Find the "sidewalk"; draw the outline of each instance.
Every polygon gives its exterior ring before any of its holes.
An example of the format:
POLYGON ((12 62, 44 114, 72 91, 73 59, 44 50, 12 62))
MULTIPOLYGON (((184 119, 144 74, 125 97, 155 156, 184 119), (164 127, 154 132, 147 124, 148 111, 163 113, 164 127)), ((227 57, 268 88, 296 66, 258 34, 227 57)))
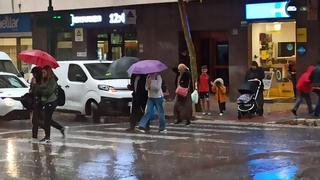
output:
MULTIPOLYGON (((303 124, 307 120, 317 120, 316 118, 308 114, 307 108, 305 104, 301 104, 300 108, 298 112, 298 117, 296 117, 291 113, 291 109, 294 104, 292 103, 264 103, 264 116, 260 117, 256 116, 252 118, 244 118, 238 121, 237 114, 237 104, 234 102, 228 102, 226 105, 226 111, 223 116, 219 116, 218 105, 217 103, 212 101, 210 107, 212 115, 210 116, 203 116, 201 112, 197 112, 193 113, 195 120, 201 119, 202 120, 223 120, 230 121, 247 122, 264 123, 287 124, 303 124), (298 121, 304 121, 302 122, 296 122, 298 121)), ((168 101, 164 103, 166 115, 168 118, 174 120, 173 111, 174 101, 168 101)))

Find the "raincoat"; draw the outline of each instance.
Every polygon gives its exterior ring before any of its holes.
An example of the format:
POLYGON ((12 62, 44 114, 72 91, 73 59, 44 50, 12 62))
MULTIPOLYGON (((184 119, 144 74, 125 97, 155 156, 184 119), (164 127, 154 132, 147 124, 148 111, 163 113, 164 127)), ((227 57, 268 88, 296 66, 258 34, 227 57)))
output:
POLYGON ((306 93, 308 93, 312 91, 312 89, 310 77, 311 74, 314 69, 314 66, 309 66, 306 72, 303 73, 300 77, 297 83, 297 84, 296 88, 300 91, 306 93))

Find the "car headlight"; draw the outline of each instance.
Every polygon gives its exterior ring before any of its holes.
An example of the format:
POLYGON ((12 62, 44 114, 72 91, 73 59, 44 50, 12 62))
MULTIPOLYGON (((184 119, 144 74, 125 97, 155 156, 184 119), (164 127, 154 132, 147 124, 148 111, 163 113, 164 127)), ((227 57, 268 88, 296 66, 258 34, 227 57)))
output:
POLYGON ((13 99, 9 98, 6 98, 4 99, 3 100, 4 104, 7 106, 12 106, 16 103, 15 102, 13 99))
POLYGON ((107 85, 98 85, 98 89, 106 91, 115 92, 117 91, 114 87, 107 85))

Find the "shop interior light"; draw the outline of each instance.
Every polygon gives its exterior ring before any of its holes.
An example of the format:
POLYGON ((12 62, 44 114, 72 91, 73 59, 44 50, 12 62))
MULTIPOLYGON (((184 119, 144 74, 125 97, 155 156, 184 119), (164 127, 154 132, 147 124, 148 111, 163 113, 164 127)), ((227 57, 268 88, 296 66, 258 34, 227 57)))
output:
POLYGON ((273 27, 274 31, 281 31, 281 23, 276 23, 272 26, 274 26, 274 29, 273 27))

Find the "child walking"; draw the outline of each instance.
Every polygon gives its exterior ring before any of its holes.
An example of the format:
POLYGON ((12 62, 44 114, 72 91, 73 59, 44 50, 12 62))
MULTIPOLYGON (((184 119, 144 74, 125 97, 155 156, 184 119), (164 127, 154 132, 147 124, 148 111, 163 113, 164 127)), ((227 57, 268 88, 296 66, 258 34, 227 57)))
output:
POLYGON ((219 115, 222 116, 224 111, 226 110, 226 87, 224 86, 224 82, 222 78, 218 78, 213 82, 211 82, 212 87, 211 88, 212 91, 216 100, 217 100, 219 107, 219 115))

